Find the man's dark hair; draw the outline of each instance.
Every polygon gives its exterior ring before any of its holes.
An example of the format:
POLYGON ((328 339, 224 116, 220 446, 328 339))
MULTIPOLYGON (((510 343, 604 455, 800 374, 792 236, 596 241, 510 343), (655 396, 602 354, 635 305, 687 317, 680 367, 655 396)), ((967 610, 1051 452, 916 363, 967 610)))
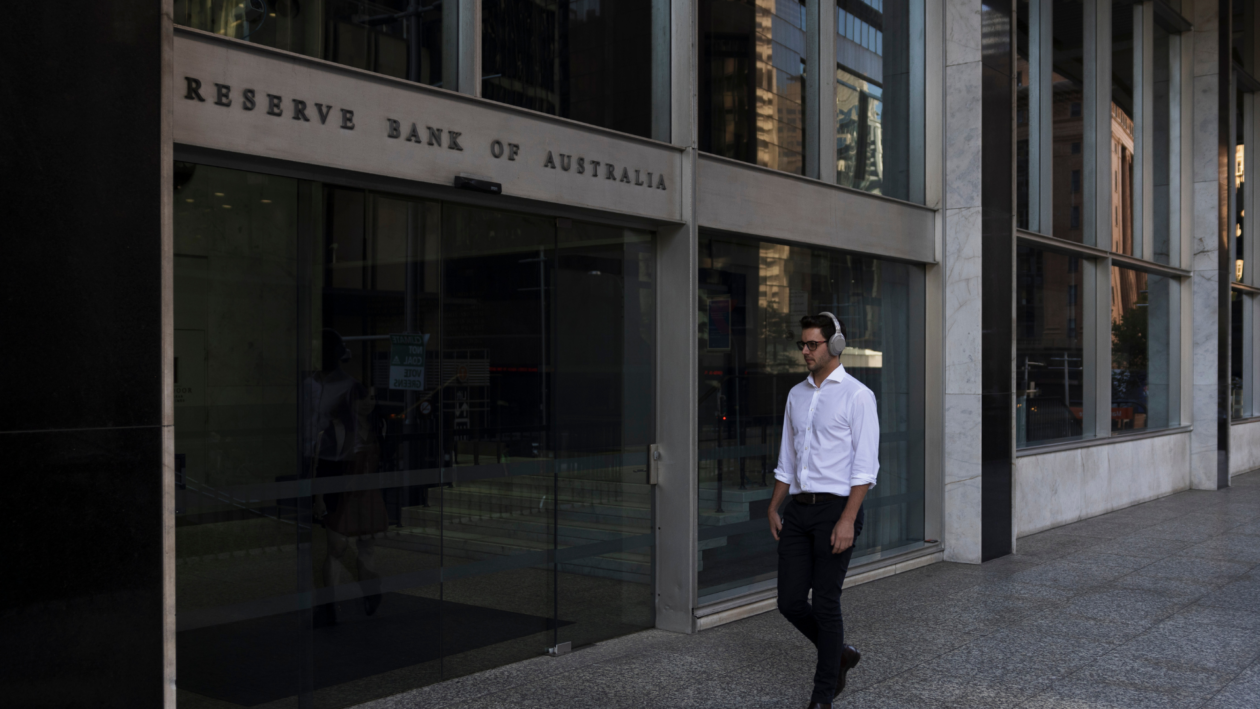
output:
MULTIPOLYGON (((820 329, 825 340, 829 340, 834 335, 836 330, 835 325, 829 316, 821 315, 807 315, 802 318, 800 322, 802 331, 809 329, 816 328, 820 329)), ((837 319, 840 325, 840 332, 847 338, 847 330, 842 320, 837 319)))

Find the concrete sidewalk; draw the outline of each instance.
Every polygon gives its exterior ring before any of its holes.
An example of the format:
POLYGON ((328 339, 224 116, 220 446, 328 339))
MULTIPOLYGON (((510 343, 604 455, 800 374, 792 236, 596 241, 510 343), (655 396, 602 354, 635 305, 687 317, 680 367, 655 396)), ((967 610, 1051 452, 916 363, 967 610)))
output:
MULTIPOLYGON (((1216 492, 1189 491, 1019 540, 1019 553, 979 566, 941 563, 846 590, 843 597, 848 639, 864 652, 837 707, 1189 707, 1257 709, 1260 700, 1260 472, 1234 478, 1234 487, 1216 492)), ((540 658, 441 683, 366 705, 374 709, 457 707, 806 707, 811 687, 813 648, 777 613, 768 613, 690 636, 652 630, 592 646, 558 659, 540 658)))

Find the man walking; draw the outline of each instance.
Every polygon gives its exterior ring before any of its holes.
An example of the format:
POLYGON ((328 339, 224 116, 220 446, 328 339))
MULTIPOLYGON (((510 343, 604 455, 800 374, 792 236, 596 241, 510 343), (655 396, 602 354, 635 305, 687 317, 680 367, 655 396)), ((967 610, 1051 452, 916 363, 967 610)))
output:
POLYGON ((879 427, 874 392, 846 373, 838 358, 845 345, 844 324, 827 312, 801 319, 802 341, 796 343, 811 375, 789 391, 774 491, 768 514, 771 531, 778 543, 778 607, 781 613, 817 647, 817 661, 809 709, 830 709, 835 696, 844 690, 846 675, 861 659, 855 647, 844 644, 840 596, 856 538, 860 534, 864 519, 862 501, 878 478, 879 427), (780 517, 779 510, 790 495, 790 500, 780 517))

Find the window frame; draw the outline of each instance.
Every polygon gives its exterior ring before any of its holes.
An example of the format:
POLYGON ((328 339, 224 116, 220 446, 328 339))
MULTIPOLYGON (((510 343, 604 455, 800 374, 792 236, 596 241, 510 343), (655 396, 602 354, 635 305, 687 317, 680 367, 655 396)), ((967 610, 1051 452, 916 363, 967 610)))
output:
MULTIPOLYGON (((1029 150, 1028 229, 1016 228, 1016 244, 1078 256, 1085 279, 1077 295, 1084 303, 1083 438, 1017 448, 1016 457, 1098 444, 1123 438, 1160 435, 1188 429, 1192 352, 1183 333, 1190 332, 1191 232, 1188 209, 1193 191, 1186 159, 1192 146, 1188 127, 1193 108, 1191 101, 1192 63, 1183 34, 1192 30, 1190 23, 1162 3, 1134 3, 1134 100, 1133 255, 1112 251, 1111 230, 1118 205, 1112 205, 1113 170, 1111 149, 1112 3, 1107 0, 1084 0, 1083 46, 1085 50, 1082 153, 1083 241, 1079 243, 1052 235, 1053 195, 1053 56, 1043 61, 1042 48, 1053 51, 1053 0, 1029 0, 1028 62, 1031 81, 1029 100, 1029 150), (1111 274, 1114 266, 1170 278, 1170 342, 1182 343, 1169 349, 1169 426, 1114 434, 1111 430, 1111 274), (1154 41, 1156 25, 1169 34, 1169 165, 1168 264, 1156 261, 1154 238, 1154 41)), ((1247 270, 1251 279, 1236 287, 1252 292, 1251 305, 1260 308, 1260 287, 1253 269, 1247 270)))

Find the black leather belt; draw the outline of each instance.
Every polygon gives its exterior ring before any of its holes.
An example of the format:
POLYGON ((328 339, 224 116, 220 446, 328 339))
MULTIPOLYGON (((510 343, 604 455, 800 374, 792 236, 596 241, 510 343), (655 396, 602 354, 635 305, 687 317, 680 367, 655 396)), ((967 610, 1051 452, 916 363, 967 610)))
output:
POLYGON ((846 500, 848 497, 827 493, 800 493, 792 497, 794 502, 799 504, 810 505, 835 501, 846 500))

